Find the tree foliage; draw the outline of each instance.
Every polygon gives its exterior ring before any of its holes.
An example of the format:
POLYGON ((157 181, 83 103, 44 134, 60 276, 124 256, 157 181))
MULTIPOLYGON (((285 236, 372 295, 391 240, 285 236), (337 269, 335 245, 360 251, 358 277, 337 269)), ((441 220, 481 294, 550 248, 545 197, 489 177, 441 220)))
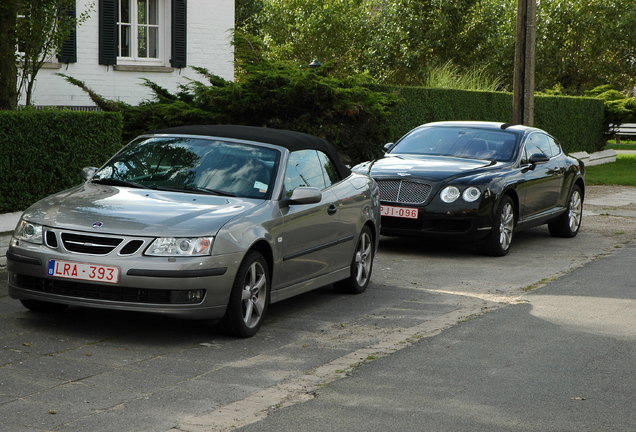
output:
POLYGON ((389 108, 398 101, 392 94, 368 89, 364 77, 335 78, 329 75, 327 68, 316 70, 298 67, 289 63, 276 61, 244 62, 242 79, 236 82, 227 81, 202 68, 194 68, 203 78, 183 84, 176 93, 172 93, 150 81, 144 84, 153 91, 154 98, 135 106, 104 99, 86 87, 82 82, 65 75, 67 81, 84 89, 98 106, 107 111, 123 112, 125 140, 150 130, 189 124, 240 124, 302 131, 322 137, 334 143, 347 161, 361 161, 374 156, 379 147, 368 146, 370 142, 387 139, 385 123, 389 113, 389 108))
MULTIPOLYGON (((339 76, 355 73, 367 73, 380 82, 400 84, 420 84, 425 82, 431 70, 449 62, 464 70, 481 67, 492 76, 501 77, 504 86, 511 90, 514 64, 515 32, 517 0, 320 0, 258 0, 251 9, 243 8, 245 26, 237 25, 238 29, 263 41, 264 55, 268 58, 306 64, 315 58, 332 65, 332 72, 339 76)), ((538 2, 536 64, 536 81, 538 90, 560 87, 568 94, 579 94, 600 84, 608 83, 623 89, 630 89, 636 85, 636 10, 632 0, 542 0, 538 2)))

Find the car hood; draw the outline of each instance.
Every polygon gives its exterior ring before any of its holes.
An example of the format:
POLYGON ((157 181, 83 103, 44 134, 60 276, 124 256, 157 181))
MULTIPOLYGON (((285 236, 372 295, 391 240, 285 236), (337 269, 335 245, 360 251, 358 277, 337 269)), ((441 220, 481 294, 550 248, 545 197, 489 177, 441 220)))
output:
POLYGON ((504 163, 500 162, 440 156, 422 156, 404 155, 394 156, 388 155, 384 158, 370 162, 366 162, 355 167, 354 170, 368 174, 375 178, 389 177, 416 178, 436 182, 448 179, 484 173, 501 168, 504 163))
POLYGON ((231 219, 259 205, 263 201, 189 193, 159 191, 85 183, 77 187, 50 196, 36 203, 24 212, 23 217, 28 221, 52 227, 109 234, 148 236, 192 236, 215 235, 222 226, 231 219))

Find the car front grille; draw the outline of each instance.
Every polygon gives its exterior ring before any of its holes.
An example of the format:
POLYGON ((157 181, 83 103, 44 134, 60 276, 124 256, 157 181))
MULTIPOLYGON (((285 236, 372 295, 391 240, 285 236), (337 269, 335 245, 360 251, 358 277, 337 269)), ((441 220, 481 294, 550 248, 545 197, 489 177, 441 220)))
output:
POLYGON ((66 250, 73 252, 86 254, 105 255, 111 252, 122 242, 123 238, 96 236, 92 236, 74 233, 69 233, 65 232, 61 234, 62 242, 66 250))
POLYGON ((406 204, 424 204, 428 198, 432 188, 431 184, 415 182, 406 180, 383 180, 376 180, 379 186, 380 192, 380 197, 381 201, 406 204))

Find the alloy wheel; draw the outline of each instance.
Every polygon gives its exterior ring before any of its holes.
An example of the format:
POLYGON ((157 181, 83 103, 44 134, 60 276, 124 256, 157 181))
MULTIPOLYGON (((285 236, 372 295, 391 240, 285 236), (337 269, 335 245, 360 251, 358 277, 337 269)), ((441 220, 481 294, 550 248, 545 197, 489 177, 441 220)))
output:
POLYGON ((506 250, 509 248, 512 241, 512 238, 514 226, 514 212, 513 208, 512 203, 506 202, 502 208, 500 217, 499 238, 499 242, 502 250, 506 250))
POLYGON ((356 280, 359 286, 364 286, 370 276, 372 261, 372 250, 373 252, 371 237, 367 232, 363 232, 358 243, 355 258, 356 280))
POLYGON ((259 261, 254 261, 250 266, 246 274, 241 298, 242 300, 242 314, 245 325, 250 328, 255 327, 261 319, 265 308, 267 296, 267 273, 259 261))
POLYGON ((572 232, 576 232, 581 222, 582 214, 582 203, 581 196, 578 190, 574 190, 571 196, 569 205, 568 216, 569 227, 572 232))

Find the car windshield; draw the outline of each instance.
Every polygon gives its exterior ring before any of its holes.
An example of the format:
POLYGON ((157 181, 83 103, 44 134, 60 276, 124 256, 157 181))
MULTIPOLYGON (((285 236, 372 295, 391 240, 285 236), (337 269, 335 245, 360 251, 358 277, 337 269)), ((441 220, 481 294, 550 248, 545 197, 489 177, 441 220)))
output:
POLYGON ((435 155, 508 162, 514 158, 517 145, 517 134, 503 130, 490 130, 471 127, 433 126, 419 129, 411 133, 402 139, 397 144, 389 153, 394 154, 435 155))
POLYGON ((264 199, 270 197, 281 152, 271 148, 221 141, 182 137, 152 137, 138 139, 128 145, 107 162, 91 179, 95 183, 173 191, 184 191, 188 192, 264 199))

